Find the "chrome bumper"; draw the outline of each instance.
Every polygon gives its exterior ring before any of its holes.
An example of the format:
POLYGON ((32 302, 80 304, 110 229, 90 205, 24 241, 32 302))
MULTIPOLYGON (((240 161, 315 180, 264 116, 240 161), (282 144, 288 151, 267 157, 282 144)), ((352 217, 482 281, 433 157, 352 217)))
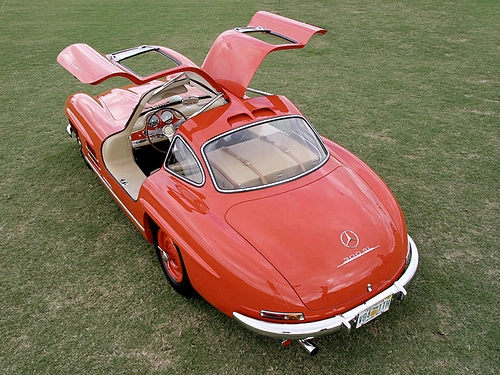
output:
POLYGON ((281 323, 276 323, 255 319, 233 311, 233 317, 248 329, 259 334, 275 338, 297 340, 322 336, 331 334, 339 331, 343 329, 349 331, 351 330, 353 322, 361 312, 367 308, 376 304, 391 295, 403 300, 407 293, 405 288, 411 283, 417 270, 419 261, 419 256, 417 248, 412 238, 408 235, 409 246, 411 250, 411 257, 408 266, 402 275, 393 285, 364 303, 342 314, 326 319, 319 321, 304 323, 291 324, 281 323))

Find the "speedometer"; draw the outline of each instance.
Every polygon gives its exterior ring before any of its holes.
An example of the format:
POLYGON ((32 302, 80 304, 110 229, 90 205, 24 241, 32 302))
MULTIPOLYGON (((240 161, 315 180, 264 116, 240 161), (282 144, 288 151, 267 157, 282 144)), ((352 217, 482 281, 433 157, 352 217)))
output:
POLYGON ((167 124, 169 123, 173 120, 173 116, 172 112, 168 111, 164 111, 161 115, 161 121, 167 124))
POLYGON ((159 119, 157 115, 155 114, 153 114, 148 120, 148 126, 152 128, 156 128, 157 127, 159 123, 159 119))

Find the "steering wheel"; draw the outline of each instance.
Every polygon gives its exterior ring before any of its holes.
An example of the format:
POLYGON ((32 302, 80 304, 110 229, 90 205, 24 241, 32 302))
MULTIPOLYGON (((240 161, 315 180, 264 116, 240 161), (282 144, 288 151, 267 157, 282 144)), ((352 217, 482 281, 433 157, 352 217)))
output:
MULTIPOLYGON (((183 123, 187 120, 187 117, 180 111, 176 109, 172 108, 168 108, 168 110, 174 113, 175 117, 179 118, 179 120, 167 126, 173 126, 174 129, 177 129, 183 123)), ((149 126, 146 122, 145 130, 145 134, 148 142, 152 147, 154 149, 159 152, 166 154, 167 154, 170 143, 170 141, 168 145, 167 150, 163 150, 156 146, 153 142, 150 136, 149 130, 149 126)))

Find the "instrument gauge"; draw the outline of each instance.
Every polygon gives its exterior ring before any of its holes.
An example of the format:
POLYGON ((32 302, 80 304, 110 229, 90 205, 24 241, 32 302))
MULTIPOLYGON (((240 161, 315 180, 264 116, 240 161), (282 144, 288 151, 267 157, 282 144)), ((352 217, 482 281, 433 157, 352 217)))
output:
POLYGON ((159 123, 159 119, 157 115, 155 114, 148 119, 148 126, 152 128, 156 128, 157 127, 159 123))
POLYGON ((167 124, 173 121, 173 116, 172 112, 168 111, 164 111, 161 115, 161 118, 162 122, 167 123, 167 124))

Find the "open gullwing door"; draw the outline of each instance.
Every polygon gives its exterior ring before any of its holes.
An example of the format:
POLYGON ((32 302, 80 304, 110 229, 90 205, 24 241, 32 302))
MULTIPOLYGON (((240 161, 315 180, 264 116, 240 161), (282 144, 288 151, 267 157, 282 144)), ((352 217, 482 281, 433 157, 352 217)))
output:
POLYGON ((149 46, 145 45, 131 48, 106 55, 100 53, 88 45, 83 43, 77 43, 67 47, 57 56, 57 61, 61 65, 83 83, 96 85, 112 77, 123 77, 128 79, 138 85, 146 83, 167 75, 175 73, 183 70, 199 70, 199 68, 190 60, 181 54, 165 47, 157 46, 149 46), (158 54, 165 58, 165 64, 168 68, 146 76, 139 75, 125 65, 125 61, 130 58, 148 53, 151 54, 158 54))
POLYGON ((226 31, 216 39, 205 59, 202 69, 221 85, 234 94, 240 97, 244 95, 257 69, 266 55, 276 50, 293 49, 303 48, 314 34, 325 34, 327 30, 264 11, 258 11, 251 20, 249 26, 226 31), (273 39, 278 43, 269 43, 267 39, 273 39))

